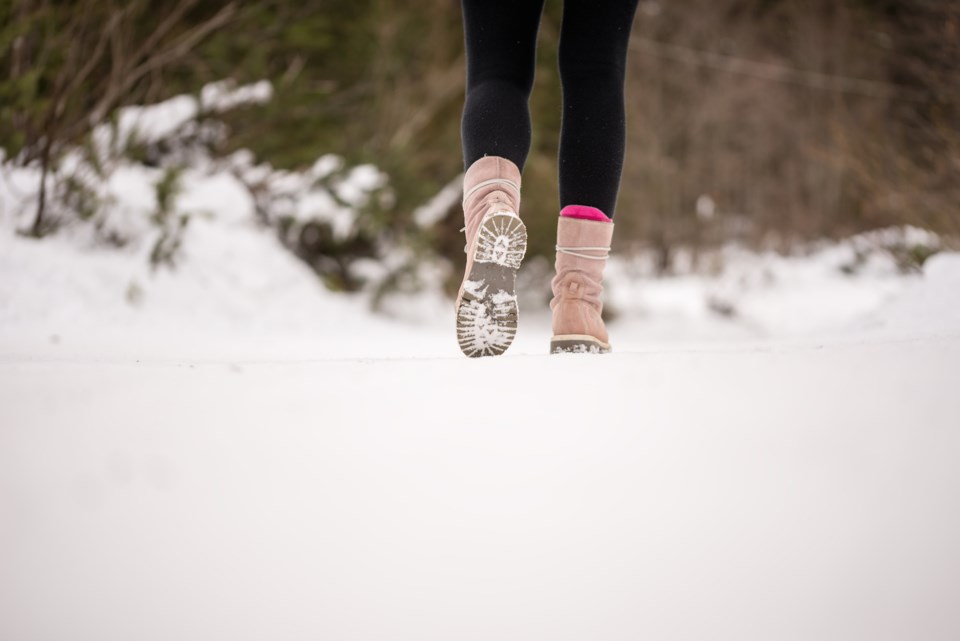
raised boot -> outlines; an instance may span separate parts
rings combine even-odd
[[[457,336],[460,347],[465,355],[472,357],[503,354],[515,338],[518,316],[515,282],[516,274],[526,250],[527,242],[526,229],[519,216],[521,178],[519,169],[511,160],[496,156],[486,156],[472,163],[464,175],[463,199],[466,263],[464,278],[455,303]]]
[[[606,353],[611,351],[607,330],[601,318],[602,306],[602,284],[603,272],[610,249],[614,226],[613,222],[596,208],[573,205],[565,207],[558,220],[556,255],[556,273],[552,281],[553,298],[550,303],[553,334],[550,345],[551,353]]]

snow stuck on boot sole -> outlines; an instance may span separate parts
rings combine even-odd
[[[503,353],[513,341],[517,330],[518,310],[515,289],[516,273],[526,252],[527,236],[524,224],[515,214],[504,212],[489,216],[480,226],[471,270],[464,283],[464,293],[457,311],[457,337],[462,353],[471,357],[498,355]]]
[[[550,351],[553,354],[573,353],[578,354],[605,354],[611,352],[611,346],[607,343],[603,343],[594,337],[587,335],[557,335],[551,338]]]

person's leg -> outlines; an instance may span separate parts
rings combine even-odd
[[[528,102],[533,85],[537,34],[544,0],[462,0],[467,71],[465,101],[461,129],[464,157],[463,199],[466,263],[464,277],[455,303],[457,337],[461,350],[468,356],[501,355],[512,343],[517,328],[518,310],[515,289],[516,274],[526,250],[526,229],[519,216],[521,174],[531,143],[531,126]]]
[[[461,125],[461,133],[465,171],[477,160],[485,156],[496,156],[507,158],[522,170],[531,144],[531,122],[528,103],[534,79],[537,36],[544,0],[462,0],[462,8],[467,69],[465,100]]]
[[[563,91],[563,104],[559,161],[560,201],[562,207],[558,221],[555,273],[551,286],[554,296],[551,301],[553,335],[550,346],[552,353],[573,352],[604,353],[612,350],[602,316],[603,270],[610,250],[614,225],[612,221],[619,189],[624,156],[625,138],[624,80],[628,40],[638,0],[565,0],[558,59]]]
[[[563,95],[562,119],[559,154],[559,186],[561,207],[578,206],[597,208],[608,217],[613,218],[619,189],[623,163],[625,142],[624,82],[628,40],[639,0],[565,0],[558,56]]]

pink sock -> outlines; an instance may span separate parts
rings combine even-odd
[[[612,222],[612,219],[605,214],[599,209],[594,207],[581,205],[568,205],[560,211],[560,216],[604,222]]]

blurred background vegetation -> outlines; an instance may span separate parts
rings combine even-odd
[[[786,249],[798,241],[839,236],[892,224],[913,224],[956,238],[960,231],[960,3],[929,0],[641,0],[632,35],[627,86],[628,147],[617,215],[619,249],[653,248],[667,272],[674,246],[708,247],[730,241]],[[269,78],[275,90],[274,100],[223,115],[232,133],[216,151],[223,154],[245,147],[276,168],[303,169],[327,152],[343,156],[349,164],[372,163],[388,174],[396,198],[392,207],[379,213],[384,231],[413,229],[413,211],[457,178],[463,168],[459,135],[464,89],[463,34],[458,0],[321,0],[238,2],[207,0],[76,0],[0,0],[0,146],[14,163],[51,165],[67,147],[84,144],[93,127],[125,105],[155,102],[228,77],[242,84]],[[561,99],[556,57],[563,2],[547,0],[540,31],[537,76],[531,103],[534,126],[533,146],[524,174],[523,214],[531,231],[531,252],[552,258],[558,204],[556,166]],[[462,260],[461,217],[455,203],[444,220],[423,232],[422,244],[455,261]]]

